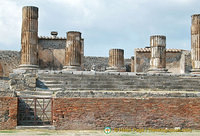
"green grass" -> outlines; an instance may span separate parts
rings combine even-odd
[[[40,134],[36,134],[39,135],[52,135],[49,133],[38,133]]]
[[[16,133],[16,130],[1,130],[0,133]]]

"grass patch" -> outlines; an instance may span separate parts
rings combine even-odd
[[[40,134],[36,134],[39,135],[52,135],[49,133],[38,133]]]
[[[1,130],[0,133],[15,133],[17,131],[13,130]]]

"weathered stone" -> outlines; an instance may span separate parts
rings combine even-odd
[[[162,72],[166,73],[167,72],[166,65],[166,38],[165,36],[155,35],[156,36],[151,36],[150,38],[151,54],[150,67],[149,72],[152,73],[164,73]]]
[[[194,14],[196,15],[192,15],[192,19],[191,34],[191,56],[192,64],[192,68],[191,72],[194,74],[200,74],[200,14]]]
[[[81,42],[81,34],[82,33],[78,32],[71,31],[67,33],[66,49],[65,58],[65,65],[64,70],[77,71],[77,70],[80,71],[81,69],[81,57],[82,59],[81,55],[82,54],[81,52],[82,50],[81,45],[82,45]]]
[[[24,6],[22,10],[22,20],[21,43],[21,63],[20,68],[27,69],[34,69],[38,67],[38,57],[37,59],[38,53],[38,16],[38,8],[36,7],[28,6]]]
[[[108,64],[109,66],[106,71],[109,72],[125,72],[126,70],[126,68],[124,66],[124,50],[120,49],[111,49],[109,52],[109,62]]]
[[[4,76],[3,75],[3,69],[1,63],[0,64],[0,77]]]
[[[0,97],[0,123],[1,121],[0,126],[0,130],[11,129],[15,129],[17,125],[17,117],[18,113],[17,115],[18,109],[18,99],[17,97],[13,97],[9,95],[5,95],[5,97]],[[1,91],[0,94],[1,96]]]

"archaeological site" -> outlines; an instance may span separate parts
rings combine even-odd
[[[105,50],[109,57],[90,57],[84,55],[84,41],[88,40],[83,38],[80,31],[70,31],[66,32],[66,37],[58,37],[58,32],[54,31],[50,32],[50,36],[38,36],[38,32],[39,8],[32,6],[25,6],[22,10],[21,45],[21,51],[0,51],[0,129],[17,129],[29,127],[45,126],[51,129],[62,130],[73,130],[77,129],[86,130],[100,130],[106,127],[117,128],[173,128],[177,127],[195,129],[200,129],[200,30],[200,14],[195,14],[191,16],[191,50],[173,49],[168,49],[166,43],[167,37],[163,35],[153,35],[149,37],[149,46],[142,48],[133,48],[133,56],[127,59],[123,58],[125,53],[123,49],[116,49]]]

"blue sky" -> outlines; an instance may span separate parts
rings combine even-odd
[[[191,15],[200,13],[200,0],[0,0],[0,50],[20,50],[21,46],[20,43],[22,11],[22,6],[35,6],[39,7],[39,36],[50,36],[50,31],[58,31],[60,37],[66,37],[66,32],[73,30],[82,32],[82,36],[85,40],[85,56],[108,56],[109,49],[114,48],[120,48],[125,50],[125,58],[129,58],[134,55],[134,48],[142,48],[149,45],[150,36],[158,34],[167,36],[167,48],[176,48],[190,50],[191,47],[190,42],[190,37]]]

